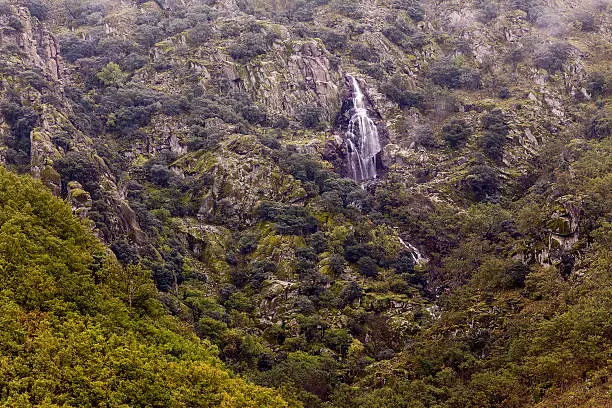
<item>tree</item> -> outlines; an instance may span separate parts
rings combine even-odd
[[[264,201],[256,209],[257,215],[262,219],[274,222],[278,233],[289,235],[301,235],[315,232],[318,226],[318,220],[309,214],[305,208]]]
[[[421,107],[424,101],[424,97],[421,93],[408,90],[402,78],[398,76],[394,76],[384,83],[382,84],[381,89],[382,92],[393,101],[397,103],[402,108]]]
[[[346,262],[343,256],[339,254],[333,254],[329,259],[329,265],[331,270],[335,276],[337,276],[341,274],[344,270],[346,263]]]
[[[39,20],[46,20],[48,16],[49,10],[48,6],[39,0],[24,0],[24,4],[29,10],[31,15]]]
[[[591,9],[582,8],[582,9],[576,11],[571,18],[573,22],[577,24],[580,30],[586,32],[592,32],[596,30],[597,26],[595,16],[595,11]]]
[[[288,407],[287,403],[274,391],[255,386],[233,376],[223,365],[210,345],[187,333],[179,321],[169,316],[154,298],[149,274],[137,264],[123,269],[107,256],[103,245],[81,221],[74,218],[70,207],[39,183],[28,177],[19,177],[0,168],[0,258],[2,262],[0,301],[0,349],[11,358],[3,358],[0,403],[4,406],[59,406],[68,404],[75,406],[99,406],[111,401],[117,406],[235,406],[237,401],[244,407]],[[146,317],[129,311],[146,301],[148,308],[140,310]]]
[[[330,329],[325,332],[323,339],[324,344],[330,348],[338,353],[342,354],[346,354],[353,340],[353,339],[346,329]]]
[[[66,35],[61,37],[60,38],[60,51],[63,57],[69,62],[74,62],[82,58],[90,57],[96,54],[96,45],[93,41],[81,39],[73,35]]]
[[[413,273],[414,271],[415,262],[412,253],[406,251],[399,254],[397,259],[394,264],[395,273],[400,274]]]
[[[353,282],[349,282],[340,292],[339,296],[342,301],[342,304],[346,306],[350,304],[354,301],[363,297],[363,291],[361,287],[357,283]]]
[[[248,254],[252,252],[257,248],[258,240],[259,238],[257,234],[253,233],[248,233],[248,232],[241,236],[238,242],[238,249],[240,253],[244,255]]]
[[[481,87],[480,76],[478,70],[465,67],[462,67],[460,61],[454,61],[447,59],[445,59],[432,65],[430,72],[430,77],[434,83],[440,86],[451,88],[477,89]]]
[[[0,15],[11,16],[13,15],[13,9],[10,3],[6,0],[2,0],[1,2],[0,0]]]
[[[378,266],[375,260],[368,256],[363,256],[357,262],[359,273],[367,277],[374,278],[378,275]]]
[[[467,140],[472,133],[472,129],[464,120],[458,119],[454,119],[444,125],[442,129],[442,137],[448,144],[452,148],[456,148],[462,146]]]
[[[96,161],[85,153],[78,151],[69,151],[65,156],[57,160],[55,164],[57,170],[62,177],[63,185],[68,183],[70,181],[77,181],[81,183],[87,191],[92,192],[96,191],[100,188],[99,184],[100,174]]]
[[[134,307],[143,308],[145,305],[145,301],[155,296],[155,287],[153,283],[151,271],[146,270],[140,263],[131,263],[125,266],[117,265],[111,265],[111,277],[107,280],[115,289],[117,294],[128,306],[130,310]]]
[[[425,124],[421,124],[415,126],[412,131],[412,139],[417,146],[421,146],[427,148],[434,147],[435,143],[433,130],[429,125]]]
[[[375,63],[379,62],[379,57],[377,52],[373,49],[366,45],[362,44],[357,44],[352,47],[351,51],[351,55],[354,59],[359,60]]]
[[[234,43],[229,49],[229,55],[236,60],[244,64],[247,63],[256,57],[267,52],[267,45],[265,40],[265,36],[260,33],[247,33],[240,36],[239,40]]]
[[[446,61],[446,60],[434,64],[430,71],[430,76],[435,84],[442,86],[446,86],[450,88],[458,88],[460,85],[460,79],[461,73],[458,67],[451,61]]]
[[[209,40],[212,35],[213,31],[208,23],[198,22],[192,29],[188,30],[189,40],[194,44],[198,45],[204,43]]]
[[[31,133],[37,124],[39,119],[38,115],[32,107],[28,106],[24,106],[15,102],[5,101],[0,106],[0,112],[6,121],[10,125],[11,133],[5,138],[5,142],[8,148],[6,155],[7,164],[13,164],[19,166],[27,166],[30,162],[30,137]]]
[[[589,120],[588,124],[586,129],[587,137],[598,140],[602,140],[612,135],[612,117],[604,113],[600,113]]]
[[[97,73],[97,78],[106,86],[112,86],[119,87],[125,82],[127,78],[127,74],[122,71],[117,63],[113,62],[109,62],[102,70]]]
[[[498,185],[498,179],[494,169],[485,165],[479,165],[472,167],[463,181],[464,184],[472,198],[477,201],[483,201],[497,193]]]
[[[166,165],[159,164],[155,164],[150,167],[149,172],[149,177],[152,182],[159,186],[166,187],[171,178],[172,174],[170,170]]]
[[[585,88],[593,97],[604,95],[607,93],[609,84],[608,83],[609,81],[603,73],[599,72],[593,72],[588,75]]]
[[[509,132],[509,127],[501,110],[497,109],[483,116],[483,123],[484,133],[479,140],[479,144],[487,156],[494,160],[500,160],[503,156],[503,149],[506,142],[506,137]]]

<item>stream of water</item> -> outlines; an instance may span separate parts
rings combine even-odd
[[[349,75],[348,78],[352,86],[352,96],[353,107],[350,112],[351,116],[346,134],[346,138],[348,154],[348,165],[352,178],[358,182],[377,178],[376,157],[381,150],[377,126],[368,115],[364,94],[361,90],[358,82],[354,77]]]
[[[400,237],[398,237],[398,238],[400,242],[405,248],[409,250],[412,256],[413,260],[415,264],[425,263],[427,260],[423,257],[421,253],[416,247],[409,243],[407,243]]]
[[[369,117],[366,105],[365,96],[360,88],[358,81],[353,76],[347,75],[352,87],[352,100],[353,106],[350,112],[351,116],[346,134],[346,139],[348,154],[348,168],[353,179],[357,182],[363,182],[369,180],[376,179],[377,175],[377,168],[376,164],[377,156],[381,149],[378,130],[373,120]],[[413,258],[415,264],[423,263],[427,261],[416,247],[399,237],[400,242],[405,248],[409,250]]]

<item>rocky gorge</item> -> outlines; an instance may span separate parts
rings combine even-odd
[[[10,171],[33,176],[64,201],[107,247],[107,255],[125,267],[136,265],[149,273],[160,306],[202,340],[214,345],[228,368],[260,386],[276,388],[293,404],[310,407],[605,406],[610,400],[610,331],[609,314],[610,170],[610,3],[604,2],[553,1],[308,0],[148,1],[29,0],[0,2],[0,161]],[[144,299],[134,314],[150,312]]]

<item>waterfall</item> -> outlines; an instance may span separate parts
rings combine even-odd
[[[421,253],[416,247],[409,243],[407,243],[400,237],[398,237],[398,238],[400,242],[404,247],[410,251],[412,257],[415,264],[423,263],[427,262],[427,259],[423,257]]]
[[[357,80],[352,76],[348,75],[347,77],[350,81],[353,89],[352,94],[353,107],[350,112],[351,116],[346,134],[346,140],[348,155],[348,166],[353,179],[358,182],[366,180],[375,179],[377,175],[376,164],[376,156],[381,151],[381,147],[377,128],[373,121],[368,115],[365,102],[365,97],[359,86]]]

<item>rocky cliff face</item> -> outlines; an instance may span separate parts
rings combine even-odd
[[[20,103],[33,107],[38,118],[36,127],[23,137],[29,137],[29,145],[30,167],[35,174],[40,175],[48,159],[59,156],[57,149],[51,141],[51,133],[57,131],[58,123],[57,116],[61,115],[61,106],[55,107],[43,101],[43,94],[51,95],[57,97],[62,94],[61,70],[58,52],[58,45],[54,36],[42,26],[38,20],[31,18],[28,9],[21,7],[9,7],[0,18],[0,24],[2,31],[0,38],[0,45],[7,53],[4,63],[3,88],[4,92],[11,90],[10,83],[15,80],[20,81],[16,75],[25,71],[32,74],[28,77],[30,82],[21,83],[22,88],[18,90]],[[5,140],[8,136],[10,126],[5,123],[3,127],[3,134]]]
[[[5,9],[0,21],[1,28],[0,45],[8,57],[3,62],[2,87],[5,104],[3,110],[5,122],[0,127],[4,143],[4,165],[22,165],[26,164],[30,173],[44,182],[56,195],[62,195],[62,184],[76,213],[85,218],[91,205],[90,193],[77,183],[73,186],[74,180],[63,179],[53,166],[63,158],[67,150],[77,150],[90,157],[94,165],[102,175],[101,186],[109,206],[114,209],[116,219],[113,226],[117,234],[127,234],[142,243],[142,236],[136,217],[121,192],[111,171],[93,148],[91,137],[75,127],[73,120],[74,114],[66,98],[64,86],[71,83],[64,78],[65,64],[59,54],[58,39],[36,18],[31,16],[26,7],[10,7]],[[15,163],[15,154],[25,156]],[[29,123],[23,124],[27,114]],[[7,113],[16,109],[15,115]]]
[[[62,78],[59,57],[59,46],[55,37],[38,20],[31,17],[28,9],[23,7],[10,8],[10,13],[3,13],[2,18],[2,35],[0,38],[0,46],[9,49],[13,49],[23,55],[23,66],[30,68],[38,68],[53,81],[58,81]]]
[[[271,53],[244,68],[245,78],[235,78],[243,82],[247,91],[259,102],[265,106],[272,115],[285,116],[292,118],[299,118],[306,106],[311,104],[323,108],[325,120],[329,121],[336,115],[340,101],[340,84],[342,84],[342,75],[337,67],[332,67],[329,59],[331,55],[320,42],[313,40],[302,41],[285,38],[273,47]]]

